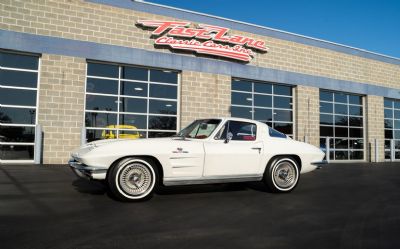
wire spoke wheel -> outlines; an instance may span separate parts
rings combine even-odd
[[[121,171],[119,177],[119,184],[123,191],[128,194],[134,196],[139,196],[147,192],[151,188],[153,179],[152,178],[152,174],[150,170],[147,166],[140,163],[134,162],[124,167]]]
[[[282,161],[277,163],[277,164],[274,168],[273,175],[273,179],[275,183],[279,188],[286,189],[291,188],[297,181],[297,173],[296,166],[291,163],[292,162],[286,161]]]

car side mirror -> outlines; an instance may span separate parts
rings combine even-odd
[[[228,132],[225,140],[225,143],[229,143],[230,139],[231,141],[233,137],[233,134],[230,132]]]

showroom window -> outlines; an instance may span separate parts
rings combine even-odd
[[[177,130],[178,102],[178,91],[179,73],[174,71],[113,64],[106,64],[94,62],[88,62],[87,67],[86,98],[85,123],[87,130],[86,138],[89,142],[97,139],[128,138],[133,139],[151,137],[163,137],[175,135]]]
[[[0,51],[0,144],[0,160],[3,161],[32,161],[34,157],[35,127],[37,123],[37,98],[39,63],[39,58],[38,56]]]
[[[336,92],[320,90],[320,144],[321,148],[325,148],[326,138],[330,137],[330,160],[364,160],[364,119],[363,100],[362,96],[340,92]]]
[[[394,159],[399,161],[400,157],[400,100],[397,100],[385,98],[384,101],[384,116],[385,138],[385,159],[391,160],[391,149],[390,140],[393,140],[394,144]]]
[[[231,105],[231,116],[236,117],[252,119],[266,123],[270,126],[279,131],[293,137],[293,116],[292,93],[292,87],[290,86],[274,84],[267,82],[262,82],[237,79],[232,79]]]

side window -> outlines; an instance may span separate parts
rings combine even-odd
[[[255,124],[246,122],[234,121],[229,121],[225,123],[225,124],[218,133],[216,137],[216,139],[220,139],[222,140],[226,139],[227,134],[231,133],[229,134],[233,137],[232,138],[231,140],[244,141],[252,141],[256,140],[256,137],[257,127]],[[229,126],[229,131],[228,129]]]
[[[288,138],[286,137],[288,136],[270,127],[269,128],[269,133],[270,137],[284,138]]]

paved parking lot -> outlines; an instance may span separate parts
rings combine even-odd
[[[262,184],[256,183],[248,183],[177,187],[164,188],[149,201],[137,203],[124,203],[118,202],[109,197],[105,187],[100,183],[78,180],[66,166],[44,166],[26,165],[14,166],[0,165],[0,247],[4,249],[13,248],[33,248],[43,249],[48,248],[67,249],[112,248],[289,248],[400,248],[400,164],[331,164],[322,169],[303,175],[297,188],[291,194],[274,194],[266,192]]]

